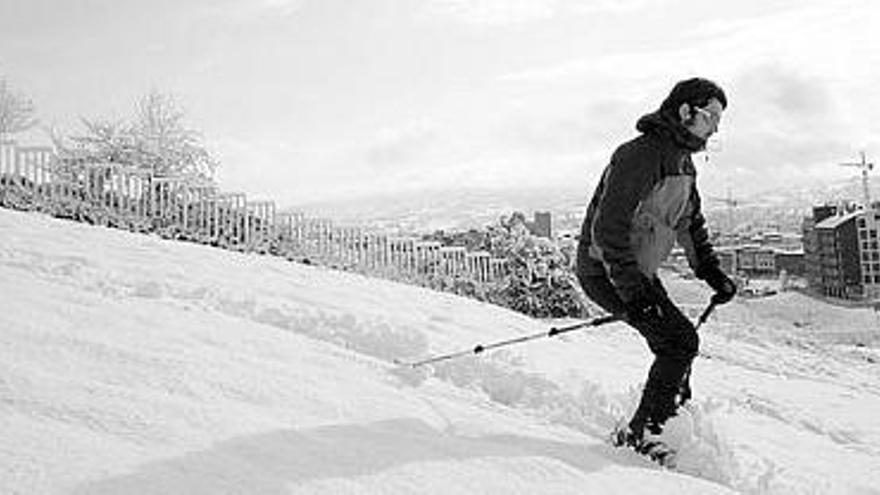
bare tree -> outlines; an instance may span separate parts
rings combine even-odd
[[[202,142],[201,134],[185,125],[183,112],[172,96],[154,90],[142,98],[138,103],[136,116],[130,130],[136,144],[140,149],[143,161],[141,165],[157,175],[180,175],[212,178],[217,164]]]
[[[105,162],[127,164],[134,164],[139,158],[138,146],[132,134],[124,122],[116,121],[80,119],[86,130],[84,135],[71,138],[77,145],[75,149],[81,151],[88,151],[80,154],[78,158],[87,159],[93,162]]]
[[[170,95],[153,91],[139,100],[134,117],[129,121],[116,121],[81,119],[85,132],[70,138],[72,145],[65,143],[63,138],[54,138],[55,143],[63,160],[71,163],[94,162],[109,162],[129,165],[148,172],[154,176],[169,176],[211,179],[218,163],[203,144],[200,133],[187,127],[184,122],[184,113]]]
[[[5,139],[14,134],[20,132],[27,130],[35,126],[38,122],[35,116],[36,109],[31,99],[22,93],[14,90],[5,78],[0,77],[0,140]]]

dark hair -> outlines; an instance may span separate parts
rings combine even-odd
[[[715,98],[720,102],[723,108],[727,108],[727,100],[724,92],[717,84],[707,79],[695,77],[678,82],[671,91],[660,107],[660,112],[668,115],[674,118],[677,118],[679,108],[685,103],[692,107],[704,107],[708,104],[710,99]]]

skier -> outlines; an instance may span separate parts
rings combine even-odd
[[[709,241],[696,184],[696,172],[690,154],[705,149],[706,141],[717,129],[727,101],[723,90],[713,82],[703,78],[691,78],[676,84],[658,110],[639,119],[635,128],[642,134],[616,148],[588,206],[579,241],[577,257],[577,276],[587,296],[611,314],[620,315],[644,337],[654,356],[640,402],[630,421],[614,431],[612,439],[616,445],[627,445],[662,462],[668,448],[660,435],[664,424],[690,396],[689,376],[691,364],[698,352],[698,336],[693,324],[670,299],[657,275],[658,267],[667,258],[676,240],[684,249],[695,275],[714,289],[713,302],[723,305],[734,297],[737,287],[723,271]]]

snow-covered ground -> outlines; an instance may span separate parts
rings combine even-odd
[[[616,420],[631,411],[651,357],[635,332],[618,323],[446,362],[421,372],[393,365],[394,358],[412,360],[549,329],[549,325],[503,309],[415,287],[253,255],[245,255],[0,209],[0,494],[207,494],[238,493],[449,494],[453,493],[544,494],[880,493],[880,323],[873,310],[836,308],[792,293],[761,299],[737,301],[719,309],[701,331],[704,355],[694,364],[694,407],[681,417],[693,421],[678,471],[664,470],[630,452],[609,447],[604,438]],[[668,278],[671,292],[696,317],[710,293],[697,282]]]

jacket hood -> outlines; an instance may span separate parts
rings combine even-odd
[[[691,152],[696,152],[704,150],[706,146],[706,140],[695,135],[682,125],[658,111],[640,117],[636,125],[636,129],[641,132],[647,134],[652,134],[673,141],[677,146],[685,149]]]

